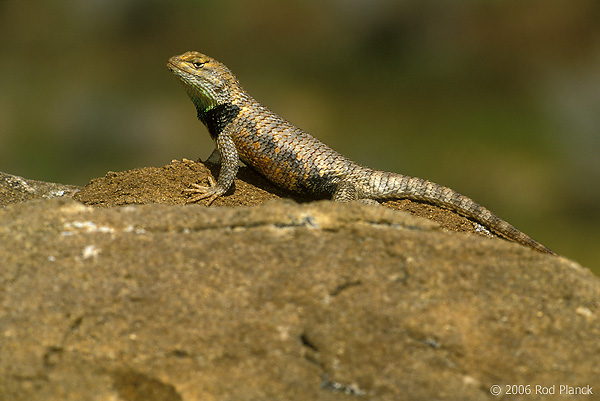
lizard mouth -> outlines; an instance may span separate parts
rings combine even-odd
[[[192,75],[189,71],[182,67],[182,65],[170,59],[167,63],[167,68],[171,71],[174,76],[180,80],[184,80],[186,81],[190,79],[191,79]]]
[[[181,71],[181,68],[175,64],[175,62],[171,59],[169,59],[166,65],[167,65],[167,67],[170,71],[174,72],[177,70]]]
[[[168,69],[172,72],[179,75],[184,74],[190,74],[190,72],[186,70],[186,64],[181,61],[177,56],[168,59],[167,64],[166,64]]]

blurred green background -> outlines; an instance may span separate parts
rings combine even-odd
[[[144,166],[161,166],[173,159],[207,157],[214,147],[183,90],[164,66],[168,57],[189,50],[203,51],[228,65],[251,94],[268,107],[352,159],[370,167],[422,177],[453,188],[475,199],[552,249],[600,272],[600,2],[596,0],[528,1],[338,0],[178,1],[138,0],[104,0],[43,2],[30,0],[0,0],[0,171],[35,179],[80,185],[106,173]]]

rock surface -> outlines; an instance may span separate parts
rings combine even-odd
[[[13,203],[17,203],[35,199],[43,199],[61,197],[71,197],[82,188],[76,186],[59,184],[25,179],[25,178],[0,172],[0,208]]]
[[[531,394],[506,399],[554,399],[537,393],[537,386],[556,386],[556,399],[595,399],[600,392],[600,280],[572,261],[539,253],[508,241],[448,232],[431,221],[381,207],[323,201],[300,204],[278,199],[263,182],[258,189],[243,181],[236,181],[236,193],[217,202],[266,203],[256,206],[221,207],[185,206],[184,187],[197,180],[201,165],[185,161],[158,168],[110,174],[92,182],[74,197],[86,203],[107,206],[135,203],[172,203],[114,207],[91,207],[70,199],[38,199],[0,208],[0,400],[481,400],[494,400],[489,387],[500,384],[503,395],[510,384],[530,385]],[[592,386],[595,395],[558,395],[560,385]]]

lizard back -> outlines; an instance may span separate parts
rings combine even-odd
[[[335,190],[336,185],[359,166],[329,147],[316,138],[274,113],[251,98],[250,104],[241,105],[236,122],[240,128],[233,137],[240,159],[279,186],[288,190],[321,198],[330,196]]]

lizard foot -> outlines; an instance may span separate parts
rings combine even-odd
[[[215,199],[224,194],[227,191],[217,185],[212,177],[208,177],[209,182],[209,186],[204,186],[197,184],[192,184],[192,188],[187,188],[183,191],[194,194],[189,200],[187,200],[186,204],[195,203],[203,199],[208,199],[207,206],[211,205]]]

